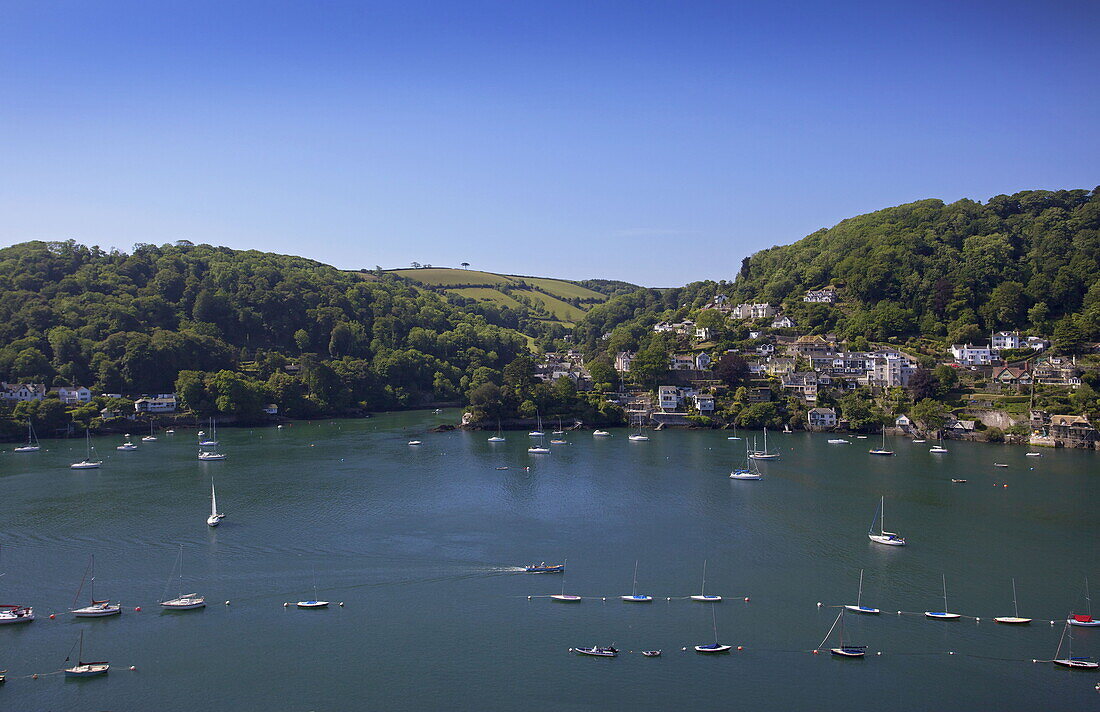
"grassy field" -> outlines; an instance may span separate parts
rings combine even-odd
[[[408,269],[390,270],[389,272],[397,276],[428,286],[440,286],[444,287],[465,284],[488,285],[499,285],[516,284],[515,280],[502,275],[474,270],[468,270],[448,268],[424,268],[422,269]]]
[[[467,288],[447,289],[447,293],[486,302],[491,302],[516,309],[524,309],[523,305],[508,295],[494,289],[487,287],[471,287]]]
[[[524,295],[538,302],[542,303],[551,314],[557,319],[563,322],[574,323],[584,317],[584,310],[541,292],[531,290],[523,291]]]
[[[593,299],[603,302],[607,299],[605,295],[582,286],[559,280],[547,278],[523,277],[514,277],[514,279],[535,287],[561,298],[568,299],[572,298]]]

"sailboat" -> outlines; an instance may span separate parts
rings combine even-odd
[[[906,539],[893,532],[889,532],[884,529],[884,496],[880,498],[880,507],[876,510],[876,514],[868,531],[868,538],[873,542],[885,545],[894,546],[902,546],[906,545]],[[875,532],[875,524],[879,523],[879,530]]]
[[[1057,649],[1052,662],[1057,665],[1073,669],[1092,670],[1100,669],[1100,663],[1088,657],[1077,656],[1073,656],[1072,651],[1072,644],[1073,636],[1069,620],[1064,626],[1062,635]],[[1068,647],[1068,656],[1063,658],[1060,654],[1063,641],[1068,638],[1069,642]]]
[[[552,451],[546,446],[544,433],[542,432],[541,417],[539,417],[538,424],[538,429],[528,434],[530,435],[538,437],[538,443],[528,448],[528,453],[533,454],[548,454]]]
[[[857,597],[857,603],[853,605],[849,604],[844,605],[843,608],[857,613],[875,615],[881,613],[880,609],[871,607],[863,606],[861,602],[864,573],[864,569],[861,569],[859,587]]]
[[[928,449],[930,453],[940,454],[949,453],[948,449],[943,446],[942,441],[942,434],[938,434],[937,444]]]
[[[706,576],[707,560],[704,561],[701,590],[699,595],[691,595],[690,599],[695,601],[710,602],[718,602],[722,601],[722,596],[711,594],[705,594],[705,586]]]
[[[650,438],[642,432],[642,422],[640,417],[637,417],[635,425],[635,431],[627,437],[629,441],[648,441]]]
[[[727,436],[727,440],[741,440],[742,438],[738,436],[737,435],[737,430],[736,423],[734,423],[733,427],[734,435],[732,436]]]
[[[545,434],[542,429],[541,419],[541,415],[537,414],[537,428],[533,431],[529,432],[529,437],[543,437]]]
[[[938,612],[928,611],[925,612],[925,616],[932,619],[943,620],[956,620],[960,618],[960,614],[947,612],[949,611],[947,599],[945,574],[941,574],[943,585],[943,594],[944,606],[943,611]]]
[[[1018,625],[1029,624],[1033,619],[1019,617],[1018,612],[1017,596],[1014,577],[1012,580],[1014,615],[1010,617],[994,617],[994,622],[1006,624],[1014,624]]]
[[[212,417],[210,420],[212,431],[210,438],[204,439],[205,434],[204,430],[199,432],[199,440],[198,445],[202,447],[210,447],[217,446],[218,444],[216,433],[216,422]]]
[[[567,563],[567,558],[561,566],[562,580],[561,594],[554,594],[549,597],[553,600],[563,602],[580,602],[583,598],[577,595],[565,594],[565,567]]]
[[[631,595],[624,595],[619,598],[626,602],[650,602],[653,600],[652,596],[637,593],[637,578],[638,562],[636,559],[633,582],[632,593]]]
[[[154,427],[154,423],[151,417],[149,422],[150,430],[149,435],[141,437],[142,442],[156,442],[158,438],[156,437]]]
[[[35,619],[33,608],[27,606],[6,604],[8,605],[0,605],[0,625],[30,622]]]
[[[760,460],[778,459],[779,455],[778,452],[772,453],[768,451],[767,440],[767,430],[764,426],[763,431],[764,449],[760,451],[755,450],[749,453],[749,459]]]
[[[844,623],[845,609],[842,608],[838,613],[837,617],[829,631],[818,647],[823,648],[827,642],[833,631],[839,622],[840,627],[839,634],[839,646],[834,648],[830,648],[830,653],[838,657],[851,658],[861,658],[865,656],[867,646],[859,645],[845,644],[844,635]]]
[[[881,456],[892,456],[896,453],[885,448],[885,425],[882,428],[882,443],[880,448],[869,450],[869,454]]]
[[[40,451],[40,445],[29,416],[28,419],[28,429],[27,444],[25,445],[14,448],[14,452],[19,453],[27,453]]]
[[[564,435],[564,430],[563,430],[561,418],[559,416],[558,421],[558,429],[552,432],[552,435]]]
[[[314,597],[310,600],[300,601],[296,602],[296,607],[303,609],[318,609],[325,608],[329,605],[329,601],[318,600],[316,579],[316,575],[314,571]]]
[[[136,451],[138,448],[138,446],[132,443],[130,434],[125,434],[126,439],[122,445],[116,446],[116,450],[121,451]]]
[[[180,593],[174,599],[167,599],[167,592],[172,580],[172,575],[178,567],[179,575],[179,587],[182,592],[182,565],[183,547],[181,543],[177,559],[165,588],[163,596],[160,602],[160,606],[166,609],[173,610],[190,610],[205,607],[205,598],[194,593],[190,593],[186,594]]]
[[[89,580],[91,601],[89,605],[81,608],[73,608],[69,611],[76,617],[101,617],[121,614],[121,603],[113,604],[108,600],[96,600],[94,592],[94,553],[90,558],[89,566],[74,598],[73,606],[79,598],[85,580]]]
[[[83,637],[84,630],[81,630],[79,638],[79,646],[78,661],[75,666],[64,668],[64,675],[71,677],[89,677],[104,674],[109,671],[110,666],[107,661],[90,662],[86,663],[82,661]],[[67,656],[64,662],[68,663],[71,659]]]
[[[1085,597],[1087,612],[1084,614],[1074,614],[1069,617],[1068,624],[1081,627],[1096,627],[1100,626],[1100,621],[1093,619],[1091,612],[1091,601],[1089,591],[1088,579],[1086,575],[1085,580]]]
[[[500,442],[504,442],[505,438],[503,437],[500,422],[498,418],[498,427],[495,435],[488,438],[487,441],[493,443]]]
[[[758,468],[755,464],[747,447],[746,448],[746,455],[745,466],[734,470],[730,474],[728,478],[740,480],[760,480],[762,476]]]
[[[216,496],[213,480],[211,480],[211,513],[207,520],[207,524],[212,527],[217,526],[225,515],[217,511]]]
[[[716,624],[716,613],[714,608],[711,608],[712,612],[712,626],[714,634],[714,643],[694,645],[694,650],[699,653],[714,654],[728,652],[732,646],[719,643]]]
[[[69,469],[92,469],[99,468],[103,464],[101,460],[93,459],[94,448],[90,443],[90,430],[86,428],[86,456],[82,461],[71,464]]]

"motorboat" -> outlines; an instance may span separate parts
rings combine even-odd
[[[610,437],[610,433],[607,431],[599,429],[593,431],[593,437]]]
[[[850,441],[845,439],[829,439],[827,442],[830,444],[850,444]]]
[[[116,450],[121,451],[136,451],[139,447],[130,441],[130,434],[125,434],[126,440],[122,445],[116,446]]]
[[[203,461],[222,461],[227,459],[227,457],[224,453],[220,453],[208,451],[200,451],[198,455],[198,460]]]
[[[642,651],[642,655],[646,657],[657,657],[661,656],[662,650],[649,650],[647,651]]]
[[[418,446],[422,444],[423,443],[419,440],[410,440],[408,443],[409,446]]]
[[[578,654],[583,655],[601,657],[616,657],[620,651],[613,646],[602,647],[598,646],[592,646],[590,647],[576,647],[571,650]]]
[[[565,564],[548,564],[542,562],[537,565],[528,565],[524,567],[524,573],[563,573],[565,570]]]

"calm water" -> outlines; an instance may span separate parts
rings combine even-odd
[[[1083,605],[1082,578],[1088,573],[1100,598],[1098,454],[1060,451],[1025,459],[1024,448],[950,442],[950,455],[932,456],[926,446],[895,439],[896,458],[869,457],[874,438],[833,447],[817,434],[774,435],[784,459],[762,464],[767,479],[743,483],[726,478],[745,446],[719,432],[660,432],[648,443],[628,443],[625,430],[604,441],[576,432],[550,456],[528,456],[526,433],[508,433],[506,444],[487,444],[487,433],[426,434],[427,427],[456,418],[456,412],[390,414],[369,420],[295,424],[283,429],[219,431],[227,462],[199,463],[192,430],[117,453],[118,437],[95,441],[107,461],[101,471],[70,471],[66,466],[84,454],[82,441],[49,441],[38,455],[0,454],[1,600],[34,605],[40,618],[29,625],[0,627],[0,667],[10,671],[0,694],[1,709],[542,710],[721,708],[803,709],[842,705],[850,709],[1082,709],[1096,705],[1099,676],[1029,662],[1053,657],[1066,611]],[[854,602],[860,569],[866,568],[863,603],[884,609],[882,617],[848,619],[848,636],[883,654],[852,662],[812,655],[837,614],[829,605]],[[46,616],[68,609],[92,552],[96,555],[97,594],[124,602],[124,615],[98,621]],[[680,648],[713,640],[710,604],[664,599],[698,592],[703,559],[709,560],[707,590],[730,597],[716,607],[720,640],[746,649],[711,659]],[[180,544],[184,545],[184,593],[198,591],[211,603],[206,610],[169,614],[157,609]],[[108,677],[81,681],[24,675],[57,671],[82,628],[86,658],[112,662]],[[518,563],[569,559],[566,592],[595,597],[570,605],[536,597],[561,591],[562,576],[515,574]],[[875,546],[864,536],[881,494],[886,496],[887,525],[911,540],[904,549]],[[942,623],[895,611],[942,610],[940,574],[946,574],[952,610],[984,619]],[[1021,615],[1038,619],[1028,628],[996,626],[988,618],[1012,613],[1012,576],[1016,577]],[[613,643],[629,653],[612,660],[570,656],[569,646]],[[315,580],[320,597],[346,604],[321,611],[284,610],[283,603],[312,598]],[[214,530],[205,525],[211,474],[227,519]],[[1075,653],[1100,655],[1100,630],[1076,629]],[[636,558],[639,590],[661,598],[650,604],[625,604],[611,598],[629,592]],[[636,651],[663,648],[663,658],[643,659]],[[414,434],[425,442],[419,449],[405,445]]]

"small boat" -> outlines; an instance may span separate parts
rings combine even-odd
[[[858,435],[857,434],[856,439],[868,439],[868,436],[862,435]]]
[[[162,608],[169,610],[191,610],[205,607],[205,598],[194,593],[179,593],[175,598],[167,599],[167,593],[173,577],[172,574],[179,570],[179,578],[180,590],[182,590],[182,563],[183,547],[181,543],[178,555],[165,588],[163,596],[159,604]]]
[[[175,430],[173,429],[168,429],[164,431],[166,435],[167,434],[175,434]],[[280,424],[279,428],[283,427]]]
[[[1019,617],[1015,582],[1014,577],[1012,580],[1014,615],[1010,617],[1006,616],[1002,617],[996,617],[992,620],[997,623],[1019,625],[1029,624],[1033,619]]]
[[[609,437],[610,433],[608,431],[597,429],[593,431],[593,437]]]
[[[916,444],[921,444],[926,443],[926,439],[913,439],[912,442]]]
[[[149,435],[141,437],[142,442],[155,442],[159,439],[155,435],[154,428],[154,424],[151,418],[149,423],[150,427],[150,431]]]
[[[316,573],[314,569],[313,580],[314,595],[313,599],[300,601],[296,601],[296,607],[302,609],[318,609],[327,608],[329,601],[318,600]]]
[[[206,522],[210,527],[216,527],[225,516],[223,513],[218,512],[216,501],[216,496],[213,479],[211,481],[211,511]]]
[[[550,599],[561,602],[579,602],[583,599],[581,596],[569,594],[565,594],[565,572],[564,570],[566,562],[562,564],[562,586],[560,594],[554,594],[550,596]]]
[[[646,657],[657,657],[661,656],[662,650],[649,650],[647,651],[642,651],[642,655]]]
[[[875,448],[868,450],[869,454],[881,456],[894,456],[895,452],[885,449],[885,426],[882,427],[882,443],[880,448]]]
[[[203,461],[222,461],[227,459],[226,454],[208,451],[200,451],[198,455],[198,460]]]
[[[442,414],[444,410],[437,408],[432,412],[435,414]]]
[[[884,529],[884,496],[880,498],[880,507],[876,510],[876,514],[868,531],[868,538],[873,542],[880,544],[891,546],[902,546],[906,545],[906,539],[893,532],[889,532]],[[874,528],[877,521],[880,529],[876,532]]]
[[[754,450],[748,454],[748,458],[755,460],[771,460],[780,458],[778,452],[773,453],[768,451],[767,440],[767,430],[764,426],[763,431],[764,450]]]
[[[845,439],[829,439],[827,442],[830,444],[850,444],[850,441]]]
[[[953,483],[966,483],[968,479],[962,479],[952,478],[951,481]]]
[[[0,605],[0,625],[31,622],[35,619],[34,609],[28,606],[16,605]]]
[[[699,653],[712,654],[724,653],[729,651],[732,646],[730,645],[719,643],[716,624],[716,617],[715,610],[712,606],[712,626],[714,634],[714,643],[700,644],[694,646],[694,650]]]
[[[1100,621],[1094,619],[1091,613],[1091,602],[1087,577],[1085,577],[1085,589],[1086,613],[1082,614],[1074,614],[1069,617],[1068,621],[1070,625],[1081,627],[1100,627]]]
[[[1024,454],[1027,457],[1043,457],[1043,454],[1039,452],[1028,452]]]
[[[79,639],[79,648],[78,661],[75,666],[64,668],[64,674],[68,677],[88,677],[106,674],[109,670],[110,666],[107,661],[90,662],[86,663],[82,661],[83,633],[82,629]],[[67,656],[64,662],[68,663],[71,659]]]
[[[793,432],[789,425],[790,424],[785,424],[782,432],[785,434],[790,434]]]
[[[419,440],[410,440],[408,443],[409,446],[418,446],[422,444],[423,443]]]
[[[499,466],[495,468],[495,469],[499,471],[502,470],[507,470],[511,469],[507,466]]]
[[[624,595],[620,596],[620,599],[625,602],[650,602],[653,600],[652,596],[637,593],[637,576],[638,562],[636,559],[633,582],[632,593],[631,595]]]
[[[14,453],[28,453],[40,451],[40,444],[34,430],[29,415],[28,418],[28,431],[27,444],[25,445],[14,448]]]
[[[501,428],[499,418],[498,420],[498,427],[495,435],[488,438],[487,441],[492,443],[503,442],[505,441]]]
[[[993,465],[994,467],[1003,468],[1007,468],[1009,464],[999,463],[994,463]]]
[[[1095,670],[1100,669],[1100,663],[1088,657],[1077,656],[1073,656],[1072,651],[1072,646],[1073,636],[1069,621],[1063,626],[1063,632],[1057,649],[1052,662],[1057,665],[1069,668],[1084,670]],[[1068,639],[1069,643],[1067,647],[1069,654],[1065,657],[1061,657],[1061,648],[1064,640]]]
[[[613,646],[602,647],[600,646],[592,646],[590,647],[577,647],[570,650],[576,653],[582,655],[601,657],[616,657],[620,651]]]
[[[529,437],[542,437],[546,434],[542,431],[537,429],[528,433]]]
[[[543,562],[537,565],[528,565],[524,567],[524,572],[541,574],[548,573],[564,573],[565,569],[565,564],[547,564]]]
[[[864,574],[864,570],[861,568],[859,587],[857,595],[857,603],[853,605],[849,604],[844,605],[843,608],[850,611],[863,614],[876,615],[881,613],[880,609],[875,608],[862,605],[861,600]]]
[[[842,608],[829,631],[818,647],[823,648],[826,644],[833,631],[839,623],[840,627],[839,632],[839,643],[838,647],[830,648],[830,653],[835,656],[846,658],[861,658],[865,656],[867,646],[846,644],[844,638],[844,623],[845,609]]]
[[[75,606],[83,587],[85,580],[89,581],[91,602],[88,606],[70,609],[70,613],[77,617],[102,617],[121,614],[121,603],[113,604],[108,600],[96,600],[94,596],[94,553],[90,558],[90,562],[76,594],[73,605]]]
[[[925,611],[925,616],[931,619],[942,620],[956,620],[961,618],[960,614],[947,612],[949,611],[947,599],[945,574],[941,574],[943,586],[943,595],[944,607],[943,611],[938,612],[930,611]]]
[[[755,465],[755,461],[750,456],[751,454],[746,447],[746,458],[744,466],[734,470],[729,474],[729,478],[739,480],[760,480],[763,474],[759,471],[759,467]]]
[[[139,447],[130,441],[130,434],[125,434],[126,440],[122,445],[116,446],[116,450],[121,451],[136,451]]]
[[[552,439],[551,441],[550,439],[550,444],[555,445],[561,445],[568,444],[568,441],[567,441],[563,439]]]
[[[705,559],[704,561],[701,590],[699,595],[690,595],[690,600],[705,602],[718,602],[722,601],[722,596],[711,594],[705,594],[705,586],[707,562]]]
[[[95,469],[101,467],[102,460],[93,459],[94,448],[90,443],[90,431],[86,429],[86,457],[81,461],[70,465],[70,469]]]
[[[213,447],[218,445],[216,433],[216,422],[212,417],[210,421],[212,429],[211,437],[204,440],[205,432],[200,430],[198,433],[199,439],[198,445],[202,447]]]

